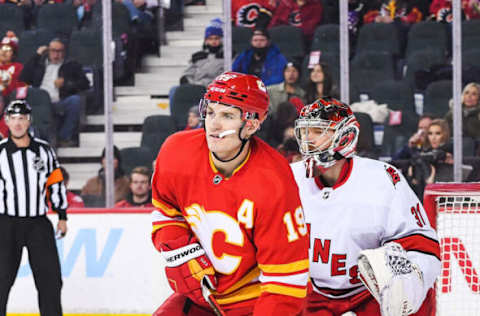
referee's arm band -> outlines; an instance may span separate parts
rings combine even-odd
[[[67,220],[67,217],[66,210],[62,209],[63,210],[54,210],[58,215],[59,216],[59,220]]]

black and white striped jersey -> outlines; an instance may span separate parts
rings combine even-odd
[[[19,217],[29,217],[42,216],[46,214],[48,210],[48,199],[51,203],[52,209],[58,213],[60,219],[66,219],[66,210],[68,206],[65,187],[62,174],[55,153],[48,143],[37,138],[32,138],[28,147],[20,148],[9,138],[0,141],[0,214]]]

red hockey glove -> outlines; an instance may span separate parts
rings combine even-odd
[[[191,236],[183,236],[175,240],[161,244],[162,254],[166,261],[166,275],[172,289],[177,293],[186,295],[196,303],[205,306],[209,306],[202,295],[201,283],[204,276],[211,290],[215,290],[217,283],[215,276],[215,271],[210,261],[206,255],[204,250],[195,237]]]

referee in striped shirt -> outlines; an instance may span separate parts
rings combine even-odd
[[[57,236],[62,237],[67,233],[66,214],[67,204],[66,191],[59,165],[54,152],[47,142],[30,136],[28,132],[31,122],[31,108],[25,100],[15,100],[10,103],[6,110],[6,123],[10,132],[10,136],[0,141],[0,316],[5,316],[9,292],[15,280],[21,259],[23,246],[27,248],[30,264],[38,293],[40,316],[62,316],[61,297],[62,280],[59,259],[52,224],[46,215],[48,208],[47,200],[51,203],[52,209],[58,213],[59,217],[57,228]]]

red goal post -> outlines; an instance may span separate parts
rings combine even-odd
[[[480,183],[439,183],[426,186],[424,194],[424,206],[432,226],[437,230],[441,251],[441,272],[436,284],[436,315],[454,315],[458,316],[469,315],[480,315],[480,188]]]

